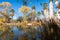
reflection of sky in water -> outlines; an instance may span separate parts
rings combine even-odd
[[[22,35],[24,33],[23,30],[18,30],[18,28],[16,27],[14,27],[13,30],[15,36],[18,35]]]
[[[22,36],[24,32],[22,31],[24,30],[20,30],[20,32],[17,27],[15,27],[13,28],[14,36],[13,40],[18,40],[18,36]]]
[[[18,28],[16,27],[14,27],[13,30],[15,36],[18,35]]]
[[[18,40],[19,35],[21,37],[24,33],[24,31],[22,30],[20,30],[16,27],[15,27],[12,29],[14,33],[14,36],[12,40]],[[40,39],[40,36],[37,31],[37,30],[40,28],[36,27],[35,28],[36,33],[35,31],[35,37],[39,39]],[[28,35],[28,36],[31,40],[32,35],[28,32],[25,34]],[[43,31],[43,28],[41,28],[41,31]],[[0,38],[0,40],[1,40],[1,39]]]
[[[13,40],[18,40],[18,28],[16,27],[13,28],[14,36]]]

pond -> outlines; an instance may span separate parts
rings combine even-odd
[[[18,30],[18,28],[16,27],[13,28],[14,36],[13,40],[17,40],[18,38],[18,36],[22,36],[24,33],[24,31],[22,30]]]
[[[38,40],[39,39],[40,40],[41,37],[38,30],[40,28],[37,27],[33,29],[27,29],[29,30],[25,33],[23,29],[20,28],[20,29],[15,26],[15,27],[12,28],[12,29],[14,36],[10,39],[12,40],[18,40],[20,36],[21,39],[22,36],[26,36],[27,37],[31,40],[32,40],[33,36]],[[8,34],[6,38],[6,40],[9,40],[10,38],[9,33]],[[43,31],[42,28],[41,31]],[[1,37],[0,39],[2,40]],[[1,33],[1,32],[0,31],[0,33]],[[6,32],[6,34],[7,34],[7,33]],[[6,35],[5,34],[5,36],[6,36]]]

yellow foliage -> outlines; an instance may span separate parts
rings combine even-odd
[[[21,23],[21,26],[25,28],[26,28],[26,27],[28,23],[29,22],[25,21]]]
[[[0,22],[3,22],[3,18],[0,18]]]
[[[29,7],[23,6],[20,8],[19,7],[19,12],[23,12],[24,13],[29,11],[31,9]]]
[[[7,29],[5,27],[1,26],[0,25],[0,30],[5,31]]]
[[[2,5],[5,6],[10,7],[12,5],[8,2],[2,2]]]

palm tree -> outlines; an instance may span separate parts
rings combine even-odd
[[[36,9],[35,6],[32,6],[32,10],[35,10]]]
[[[14,13],[15,12],[14,9],[11,9],[10,12]]]
[[[39,12],[37,14],[39,17],[41,13]]]
[[[32,6],[31,18],[33,19],[30,20],[34,21],[35,17],[35,8],[36,10],[35,6]]]
[[[44,3],[44,9],[47,9],[47,3]]]
[[[37,19],[39,23],[40,19],[41,12],[38,12],[37,15],[38,19]]]
[[[40,17],[41,12],[38,12],[37,15],[39,19]]]
[[[47,20],[48,17],[48,12],[47,3],[44,3],[44,15]]]

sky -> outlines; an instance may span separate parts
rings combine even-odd
[[[0,3],[4,2],[8,2],[13,6],[11,6],[15,11],[13,19],[14,18],[15,19],[19,17],[19,16],[23,16],[23,13],[19,12],[18,13],[18,9],[22,6],[23,6],[23,4],[22,0],[18,0],[20,1],[18,3],[17,0],[0,0]],[[38,3],[37,0],[27,0],[28,2],[27,6],[31,8],[34,4],[36,7],[36,12],[43,10],[43,5],[42,7],[40,3],[42,3],[42,4],[46,2],[46,4],[47,2],[49,6],[49,0],[38,0]],[[60,3],[60,0],[59,1]],[[54,5],[54,2],[53,3]],[[55,9],[54,8],[54,10],[55,10]]]

